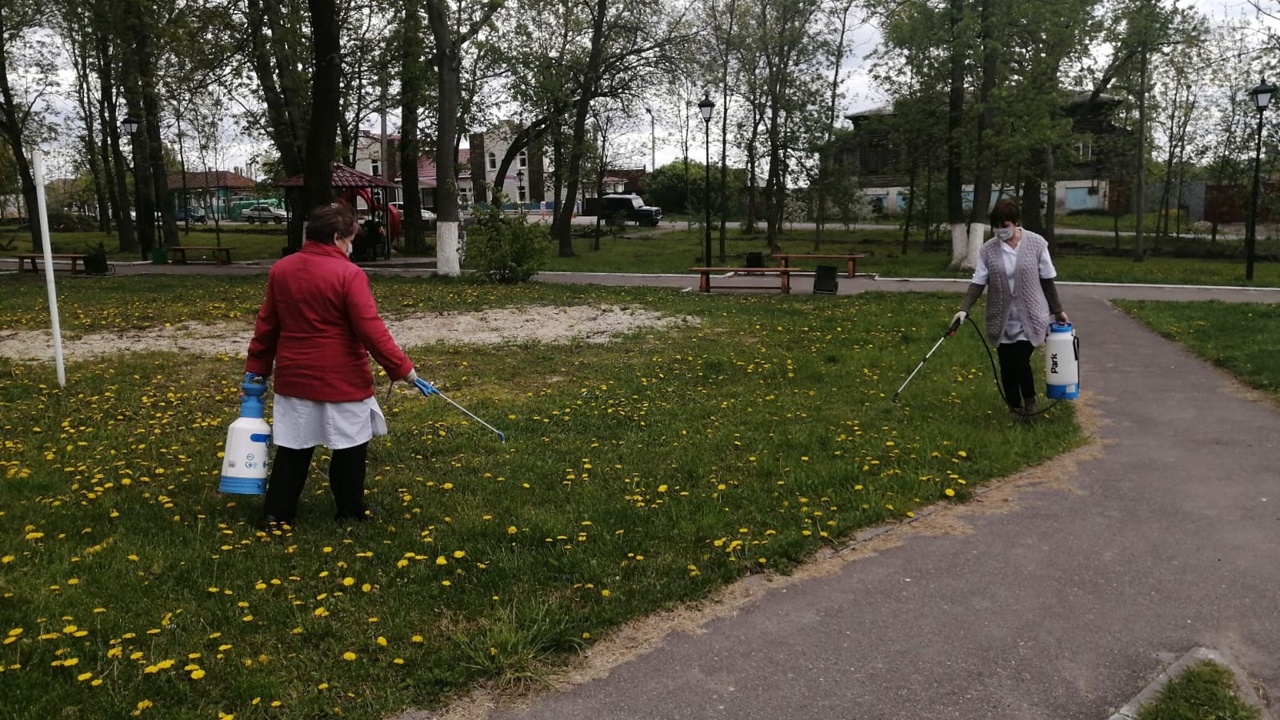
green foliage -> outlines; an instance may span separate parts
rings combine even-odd
[[[530,224],[524,212],[512,217],[505,216],[500,208],[494,206],[486,209],[479,221],[468,232],[465,252],[467,265],[488,280],[507,284],[525,282],[542,269],[552,254],[553,244],[546,225]]]
[[[686,188],[686,170],[684,161],[676,161],[659,168],[646,179],[645,203],[663,208],[665,216],[702,213],[704,209],[703,197],[705,192],[706,166],[697,162],[688,162],[688,184]],[[727,178],[724,208],[728,217],[735,218],[741,214],[741,206],[745,193],[745,175],[742,169],[730,168]],[[722,207],[720,188],[720,167],[712,164],[710,182],[713,215]]]
[[[1189,667],[1169,682],[1154,701],[1141,707],[1137,720],[1253,720],[1258,717],[1258,710],[1237,698],[1234,693],[1235,683],[1231,670],[1208,659]]]

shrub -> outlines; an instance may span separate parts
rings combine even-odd
[[[505,216],[499,207],[487,208],[467,234],[466,247],[466,263],[479,274],[492,281],[509,284],[527,281],[544,266],[551,255],[552,245],[547,226],[529,224],[524,213],[511,217]]]

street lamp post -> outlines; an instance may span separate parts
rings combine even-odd
[[[650,173],[656,171],[656,129],[654,113],[651,107],[646,106],[645,111],[649,114],[651,122],[651,165],[649,171]]]
[[[1258,113],[1251,205],[1246,237],[1246,280],[1252,281],[1253,276],[1255,257],[1258,207],[1260,179],[1260,164],[1261,140],[1263,125],[1263,115],[1276,89],[1263,78],[1261,84],[1250,91]]]
[[[144,242],[143,233],[143,211],[141,205],[141,195],[138,180],[138,165],[136,133],[141,125],[140,121],[129,114],[120,123],[120,127],[123,132],[130,136],[133,161],[132,173],[134,181],[135,196],[134,227],[138,236],[140,253],[144,261],[151,242]]]
[[[706,91],[703,99],[699,101],[698,106],[704,122],[705,153],[704,172],[705,181],[704,188],[705,226],[704,259],[706,268],[711,266],[711,210],[710,187],[709,136],[709,125],[715,104],[709,97],[709,91]]]
[[[516,174],[517,180],[517,200],[522,208],[525,201],[525,186],[524,184],[525,174],[523,170],[519,170]]]

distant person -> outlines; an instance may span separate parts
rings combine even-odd
[[[990,341],[997,344],[1003,394],[1014,420],[1029,421],[1039,412],[1030,358],[1035,349],[1045,342],[1052,318],[1063,324],[1069,321],[1059,299],[1054,281],[1057,274],[1050,257],[1045,238],[1020,226],[1020,208],[1013,200],[1002,200],[991,210],[990,221],[995,236],[981,247],[971,283],[953,322],[963,322],[971,308],[989,283],[992,289],[985,306],[985,332]]]
[[[396,344],[379,315],[366,273],[349,260],[359,227],[349,206],[320,206],[310,213],[302,249],[275,263],[270,270],[264,301],[259,310],[245,368],[247,376],[274,377],[273,439],[276,446],[259,528],[293,523],[316,445],[326,445],[332,452],[328,476],[339,522],[366,520],[369,515],[364,496],[368,444],[373,436],[387,434],[386,419],[375,398],[374,380],[368,361],[370,354],[392,379],[412,383],[428,396],[436,391],[433,385],[417,377],[411,361]]]

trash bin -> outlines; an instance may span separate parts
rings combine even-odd
[[[763,252],[748,252],[746,255],[746,261],[745,266],[749,268],[763,268],[764,266]]]
[[[163,247],[154,247],[151,253],[151,263],[153,264],[162,265],[167,264],[169,259],[168,256],[167,248]]]
[[[813,290],[814,294],[836,294],[838,286],[838,280],[837,275],[838,269],[834,266],[824,265],[820,265],[816,267]]]

